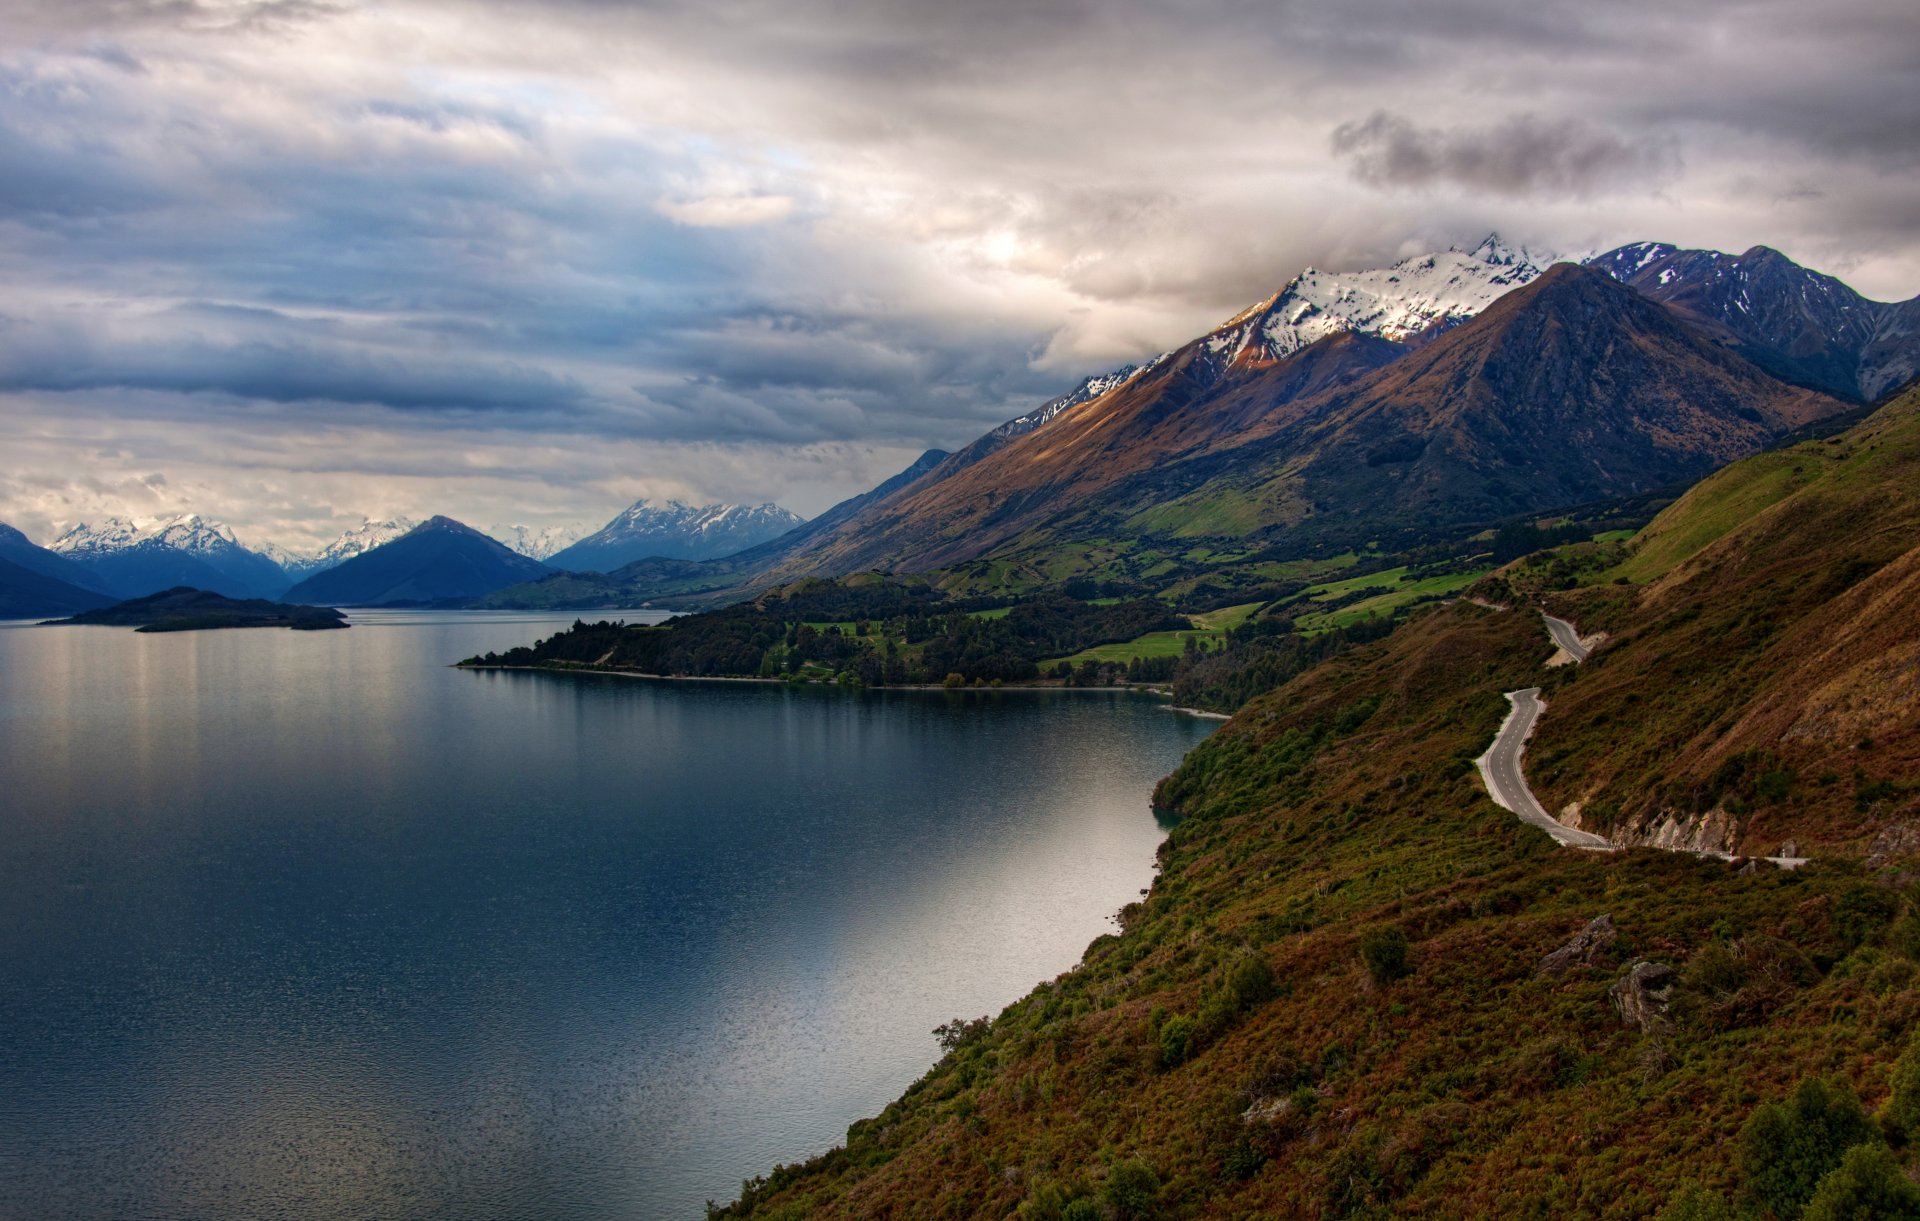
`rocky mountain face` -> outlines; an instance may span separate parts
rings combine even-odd
[[[400,537],[370,548],[296,584],[286,595],[288,601],[349,606],[422,605],[475,598],[507,586],[540,578],[552,571],[547,566],[518,554],[498,541],[452,519],[436,516]]]
[[[1647,242],[1625,246],[1596,257],[1590,263],[1644,293],[1716,328],[1737,351],[1780,377],[1859,402],[1869,402],[1912,379],[1920,369],[1920,297],[1897,303],[1870,301],[1837,279],[1801,266],[1774,249],[1759,245],[1739,255]]]
[[[644,558],[695,560],[727,556],[773,540],[804,523],[804,519],[772,503],[750,506],[723,504],[689,506],[675,499],[659,504],[642,498],[596,532],[553,554],[550,561],[555,568],[577,571],[606,572]]]
[[[92,585],[92,578],[81,566],[62,556],[33,544],[24,534],[9,525],[0,522],[0,619],[39,618],[71,614],[109,604],[113,599]]]
[[[96,526],[84,523],[73,527],[49,546],[87,572],[94,584],[117,597],[136,597],[178,586],[190,586],[236,598],[275,597],[287,587],[290,578],[274,560],[239,543],[228,526],[196,514],[184,514],[143,525],[115,516]]]

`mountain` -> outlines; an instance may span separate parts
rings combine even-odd
[[[1258,698],[1189,753],[1155,795],[1172,822],[1150,890],[1124,907],[1076,966],[988,1016],[961,1014],[937,1031],[939,1061],[901,1096],[848,1128],[843,1146],[753,1178],[717,1216],[1329,1217],[1896,1217],[1920,1215],[1910,1175],[1920,1130],[1920,899],[1909,886],[1920,857],[1920,651],[1911,610],[1920,594],[1920,393],[1907,392],[1846,433],[1753,456],[1697,484],[1628,543],[1590,541],[1527,556],[1500,576],[1510,610],[1457,599],[1425,609],[1383,639],[1344,651]],[[1541,688],[1547,705],[1521,766],[1553,808],[1637,845],[1618,852],[1565,849],[1490,801],[1474,767],[1510,711],[1506,693]],[[1735,850],[1813,856],[1800,868],[1644,847],[1677,821]],[[1535,598],[1589,630],[1612,631],[1583,665],[1555,668]],[[1859,1187],[1863,1158],[1882,1176],[1884,1205]]]
[[[580,540],[584,534],[583,529],[573,526],[551,526],[536,528],[523,525],[505,525],[497,524],[487,529],[487,533],[519,554],[535,560],[544,561]]]
[[[500,542],[450,518],[435,516],[398,538],[370,548],[301,581],[286,593],[287,601],[356,606],[413,605],[474,598],[509,585],[534,580],[552,571],[545,565],[517,554]]]
[[[868,569],[923,571],[991,557],[1009,562],[1066,547],[1144,547],[1143,540],[1234,537],[1283,559],[1376,541],[1386,548],[1472,525],[1691,480],[1845,404],[1779,380],[1725,347],[1709,330],[1597,270],[1564,264],[1503,293],[1480,313],[1412,346],[1344,329],[1276,357],[1262,335],[1263,308],[1160,359],[1111,392],[1077,406],[947,478],[930,477],[863,511],[759,576],[774,580]]]
[[[708,559],[726,556],[772,540],[803,523],[804,519],[772,503],[755,506],[716,504],[694,507],[673,499],[659,505],[642,498],[598,530],[550,557],[551,566],[565,570],[607,572],[643,558]]]
[[[766,569],[858,514],[863,508],[915,483],[937,469],[951,456],[945,450],[927,450],[910,466],[869,491],[843,500],[817,517],[765,543],[719,559],[700,561],[654,558],[638,560],[606,573],[563,571],[524,585],[500,589],[475,604],[489,609],[626,608],[663,596],[704,598],[725,591],[743,575]]]
[[[1451,250],[1411,257],[1385,268],[1338,274],[1309,267],[1272,297],[1235,316],[1207,337],[1210,351],[1231,361],[1276,360],[1333,335],[1351,331],[1404,343],[1479,314],[1499,297],[1538,278],[1554,260],[1507,244],[1492,233],[1471,251]]]
[[[1847,432],[1750,457],[1702,481],[1640,531],[1610,566],[1579,566],[1579,588],[1569,591],[1531,589],[1552,565],[1517,568],[1505,578],[1524,596],[1541,596],[1584,629],[1609,631],[1604,664],[1556,696],[1534,746],[1551,762],[1535,784],[1549,808],[1624,842],[1679,844],[1727,851],[1771,853],[1789,839],[1810,854],[1864,856],[1920,813],[1913,780],[1920,772],[1920,649],[1912,609],[1920,603],[1920,386],[1900,393]],[[1607,727],[1626,722],[1634,732],[1616,737]]]
[[[1643,241],[1596,256],[1590,263],[1651,297],[1716,327],[1737,351],[1777,376],[1859,402],[1868,402],[1920,373],[1920,296],[1897,304],[1868,300],[1837,279],[1801,266],[1777,251],[1761,245],[1736,255]]]
[[[72,614],[105,606],[114,600],[110,597],[17,563],[0,551],[0,619],[38,619]]]
[[[418,524],[408,517],[377,520],[368,518],[359,526],[346,530],[335,540],[316,552],[293,552],[270,544],[262,551],[276,561],[295,581],[334,567],[347,560],[402,536],[416,528]]]
[[[79,565],[105,591],[120,597],[135,597],[183,585],[241,598],[278,596],[288,585],[288,576],[274,560],[239,543],[229,527],[196,514],[184,514],[143,525],[113,516],[97,527],[80,523],[54,541],[50,549]]]
[[[32,543],[20,530],[0,522],[0,558],[29,571],[54,580],[98,593],[109,593],[84,566],[65,556]]]

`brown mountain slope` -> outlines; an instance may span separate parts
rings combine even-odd
[[[1265,435],[1293,416],[1296,406],[1391,361],[1405,349],[1372,336],[1343,332],[1278,360],[1227,360],[1199,339],[1110,393],[1067,410],[1046,428],[1019,438],[955,474],[926,479],[864,514],[822,545],[790,557],[767,576],[780,579],[812,572],[837,573],[877,567],[917,572],[973,558],[989,549],[1072,515],[1092,497],[1170,461],[1224,448],[1234,439]]]
[[[1491,739],[1506,707],[1498,692],[1547,681],[1538,618],[1458,603],[1418,616],[1386,640],[1349,653],[1256,700],[1188,757],[1160,794],[1185,815],[1161,850],[1158,879],[1070,973],[1036,987],[990,1022],[948,1031],[953,1049],[877,1116],[851,1124],[845,1146],[750,1183],[727,1217],[1314,1218],[1650,1218],[1694,1179],[1724,1198],[1742,1186],[1742,1124],[1814,1074],[1847,1080],[1871,1108],[1888,1098],[1892,1061],[1910,1037],[1920,997],[1910,905],[1856,862],[1749,870],[1673,852],[1570,852],[1490,804],[1472,777],[1471,760]],[[1641,958],[1675,968],[1669,1001],[1624,1022],[1609,994]],[[1543,961],[1603,914],[1607,931],[1556,971]]]
[[[1199,512],[1228,495],[1258,507],[1247,526],[1282,544],[1474,523],[1690,481],[1796,426],[1844,409],[1838,400],[1778,381],[1675,313],[1597,271],[1562,265],[1396,361],[1400,347],[1362,335],[1337,335],[1278,361],[1223,362],[1205,340],[955,474],[906,489],[762,577],[879,567],[915,572],[1015,549],[1107,535],[1133,536],[1169,527],[1163,517],[1141,517],[1173,502]]]
[[[1805,851],[1863,853],[1908,837],[1920,844],[1920,390],[1909,390],[1846,434],[1757,457],[1718,474],[1650,524],[1622,565],[1599,574],[1600,586],[1554,596],[1553,603],[1586,627],[1609,627],[1616,636],[1553,695],[1534,748],[1538,785],[1551,808],[1577,811],[1582,824],[1638,842],[1685,842],[1707,847],[1770,852],[1789,839]],[[1614,573],[1650,582],[1625,589],[1610,584]]]

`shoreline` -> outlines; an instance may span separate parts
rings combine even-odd
[[[818,687],[840,690],[839,684],[814,682],[791,683],[787,679],[752,676],[706,676],[649,674],[631,670],[601,669],[583,667],[523,666],[452,663],[450,668],[472,671],[507,671],[537,673],[598,675],[666,682],[710,682],[764,684],[787,687]],[[1147,686],[1076,687],[1055,683],[1002,683],[999,687],[973,686],[947,687],[943,684],[906,684],[851,688],[863,691],[897,691],[983,693],[1003,691],[1041,691],[1107,693],[1148,695],[1158,700],[1171,700],[1172,694],[1164,688]],[[1231,714],[1164,703],[1163,710],[1205,719],[1230,720]]]

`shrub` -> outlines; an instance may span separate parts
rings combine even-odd
[[[1226,987],[1236,1007],[1243,1011],[1271,999],[1275,994],[1275,980],[1271,969],[1263,954],[1253,953],[1242,957],[1227,974]]]
[[[1915,1037],[1895,1063],[1891,1078],[1891,1096],[1882,1113],[1883,1124],[1895,1138],[1904,1142],[1920,1137],[1920,1037]]]
[[[1411,969],[1409,962],[1409,943],[1404,931],[1395,925],[1367,930],[1359,940],[1359,955],[1375,986],[1384,986],[1409,974]]]
[[[1851,1090],[1843,1084],[1810,1079],[1801,1083],[1791,1098],[1763,1106],[1754,1113],[1741,1131],[1739,1157],[1747,1192],[1757,1206],[1786,1221],[1800,1217],[1822,1179],[1838,1166],[1849,1149],[1875,1141],[1876,1132]]]
[[[1160,1058],[1163,1066],[1172,1067],[1181,1063],[1189,1056],[1196,1020],[1190,1015],[1180,1015],[1166,1021],[1160,1028]]]
[[[1125,1160],[1112,1165],[1101,1193],[1101,1199],[1119,1221],[1142,1221],[1155,1215],[1161,1184],[1153,1169],[1141,1160]]]
[[[1802,1216],[1808,1221],[1920,1221],[1920,1189],[1907,1180],[1893,1154],[1884,1145],[1866,1144],[1848,1150],[1839,1166],[1823,1179]]]
[[[1850,886],[1835,904],[1832,921],[1835,933],[1851,948],[1873,938],[1893,920],[1898,910],[1898,903],[1893,894],[1878,886],[1863,883]]]
[[[1657,1216],[1656,1221],[1736,1221],[1736,1214],[1723,1196],[1698,1184],[1689,1182],[1681,1187]]]

